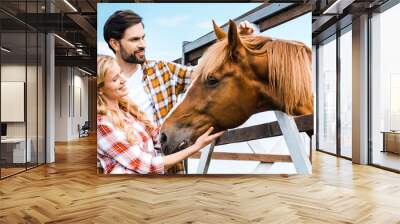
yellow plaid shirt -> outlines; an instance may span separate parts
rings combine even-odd
[[[191,80],[190,78],[193,68],[180,65],[175,63],[162,61],[147,61],[142,65],[143,73],[143,78],[142,80],[144,84],[145,90],[151,97],[151,101],[154,113],[153,119],[159,127],[168,113],[175,105],[177,102],[178,96],[186,90],[189,85]],[[184,173],[184,168],[183,163],[179,163],[174,167],[168,170],[168,173]]]

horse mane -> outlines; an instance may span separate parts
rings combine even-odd
[[[278,39],[273,39],[269,37],[251,35],[253,36],[241,36],[241,40],[244,46],[250,54],[265,57],[265,63],[267,63],[267,71],[264,73],[269,76],[267,85],[268,89],[274,92],[276,96],[280,97],[281,106],[287,114],[293,114],[294,108],[303,105],[312,105],[313,99],[311,87],[311,49],[302,43],[297,41],[290,41]],[[195,70],[195,77],[200,75],[202,79],[207,79],[207,76],[213,73],[230,59],[228,55],[228,42],[226,37],[224,40],[219,41],[207,49]]]

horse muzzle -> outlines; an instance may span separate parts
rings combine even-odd
[[[191,131],[187,130],[176,130],[171,129],[165,130],[162,129],[159,138],[159,140],[161,144],[161,148],[164,155],[168,155],[182,150],[192,145],[193,143],[190,139],[191,135]]]

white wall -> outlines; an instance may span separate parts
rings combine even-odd
[[[56,131],[55,136],[55,141],[67,141],[79,138],[78,128],[78,124],[83,125],[88,119],[88,78],[83,76],[84,74],[75,68],[69,67],[56,67],[55,100],[55,127]],[[80,105],[82,111],[80,112]]]
[[[25,82],[26,69],[25,65],[11,64],[7,65],[7,64],[1,66],[1,81],[12,81]],[[7,137],[25,137],[25,122],[7,122]],[[32,66],[27,66],[28,73],[31,73],[34,68],[36,73],[36,69]],[[35,89],[35,94],[28,92],[27,95],[28,97],[32,98],[33,96],[36,97],[36,91]],[[0,108],[3,110],[7,110],[7,108]],[[31,102],[32,100],[28,100],[27,102]],[[28,117],[28,120],[32,120],[30,119]]]
[[[72,99],[74,100],[74,102],[70,104],[75,106],[72,108],[71,131],[70,135],[71,133],[72,138],[77,138],[79,137],[78,128],[78,123],[81,127],[83,125],[85,121],[88,121],[88,78],[86,77],[81,76],[82,74],[79,70],[75,70],[74,73],[74,80],[73,84],[74,88]],[[79,72],[77,76],[77,71]]]
[[[55,70],[55,128],[55,141],[68,141],[68,131],[69,103],[68,104],[69,98],[69,78],[70,80],[69,69],[66,67],[56,67]]]
[[[1,81],[8,82],[6,81],[15,82],[22,82],[26,83],[26,105],[22,109],[22,113],[26,113],[27,117],[26,121],[20,122],[7,122],[7,138],[25,138],[25,134],[29,140],[31,150],[32,160],[35,163],[37,158],[39,158],[39,163],[44,163],[44,122],[44,98],[43,79],[44,75],[40,66],[38,67],[29,65],[27,66],[19,64],[3,64],[1,67]],[[2,112],[13,113],[13,111],[6,111],[11,109],[9,108],[1,108]],[[37,152],[40,155],[37,157]],[[20,93],[24,95],[24,92]],[[3,98],[8,96],[2,96]]]

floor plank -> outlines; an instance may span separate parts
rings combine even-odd
[[[93,136],[66,144],[60,143],[56,145],[56,163],[42,166],[0,181],[0,223],[180,223],[400,223],[400,175],[369,166],[354,165],[349,161],[318,152],[313,153],[313,176],[259,175],[223,175],[204,177],[200,176],[182,177],[171,176],[165,177],[102,176],[96,174],[96,140]]]

